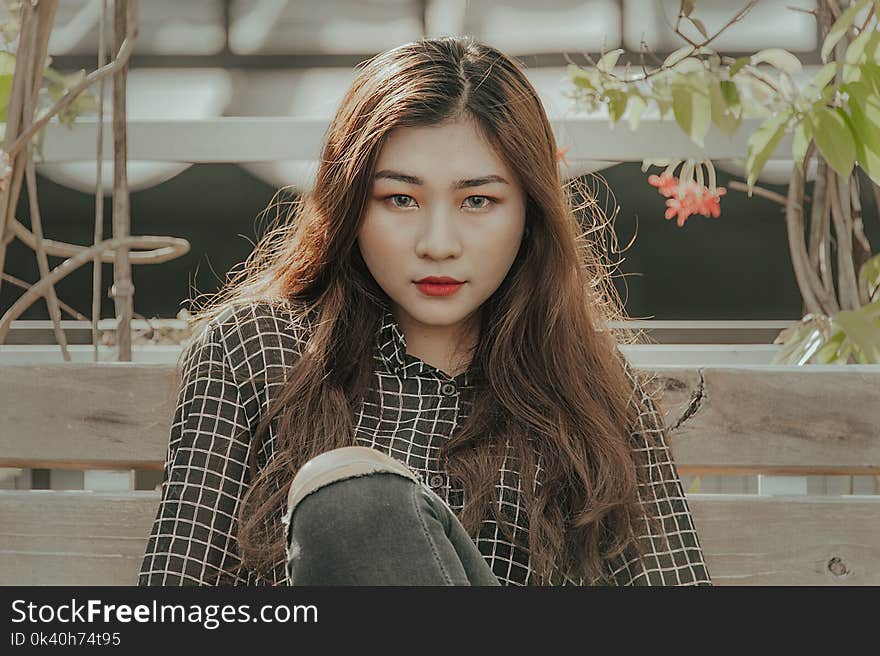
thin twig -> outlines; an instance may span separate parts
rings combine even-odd
[[[869,240],[864,231],[860,193],[857,171],[854,171],[849,181],[850,202],[852,211],[852,226],[854,267],[857,274],[861,271],[862,266],[871,256],[873,251]],[[858,286],[860,306],[870,302],[870,296],[866,281],[858,278]]]
[[[824,202],[821,217],[821,226],[822,236],[821,247],[819,253],[819,270],[825,290],[837,299],[837,293],[834,286],[834,277],[831,263],[832,259],[831,250],[833,245],[836,249],[836,242],[831,233],[831,194],[827,193]]]
[[[109,75],[113,75],[127,64],[133,49],[133,38],[127,38],[121,45],[114,61],[102,68],[92,72],[66,93],[45,113],[17,138],[7,151],[11,157],[15,153],[20,150],[24,143],[43,127],[56,115],[70,104],[83,92],[97,81]]]
[[[788,202],[785,196],[771,190],[757,186],[753,186],[752,190],[754,194],[760,196],[784,206]],[[732,180],[727,183],[728,188],[747,193],[749,189],[746,183],[735,180]],[[810,202],[810,197],[805,194],[804,199],[805,202]]]
[[[36,255],[38,264],[38,268],[41,278],[47,276],[49,272],[49,266],[47,256],[42,244],[42,227],[37,195],[36,177],[32,160],[28,157],[26,165],[26,179],[32,224],[37,242]],[[61,312],[58,299],[54,287],[50,285],[44,295],[57,342],[60,347],[64,360],[70,362],[71,358],[67,346],[66,336],[60,324],[61,318]]]
[[[818,301],[824,315],[828,316],[839,311],[840,307],[833,291],[828,289],[820,278],[818,273],[810,264],[804,234],[804,221],[803,198],[805,182],[804,172],[809,162],[816,152],[815,143],[811,140],[808,145],[804,160],[805,164],[803,168],[794,166],[792,171],[797,173],[796,178],[793,174],[789,188],[789,202],[786,206],[786,220],[790,252],[790,256],[795,269],[796,277],[800,276],[813,297]],[[804,299],[806,305],[806,295]]]
[[[105,78],[100,78],[98,85],[98,101],[96,173],[95,212],[93,244],[100,242],[103,237],[103,182],[102,178],[103,164],[103,131]],[[97,252],[93,264],[92,307],[92,315],[91,324],[93,347],[93,359],[96,363],[99,357],[98,348],[98,323],[101,312],[101,279],[102,275],[101,254]],[[99,38],[98,69],[102,69],[106,63],[106,28],[107,0],[101,0]]]
[[[190,249],[190,244],[186,239],[174,237],[154,236],[133,236],[132,248],[149,249],[130,253],[130,258],[133,264],[159,264],[176,258],[186,254]],[[45,239],[43,243],[46,252],[49,256],[58,257],[72,257],[89,246]],[[33,234],[15,218],[10,225],[11,233],[31,249],[35,248],[36,240]],[[99,255],[102,263],[114,263],[116,254],[111,251],[105,251]]]
[[[113,207],[112,216],[113,234],[115,238],[124,239],[130,236],[130,207],[127,176],[126,84],[127,78],[127,66],[121,66],[113,77],[113,124],[114,160]],[[128,248],[123,246],[117,250],[115,264],[113,269],[114,280],[111,292],[115,305],[115,315],[118,323],[117,334],[118,356],[119,361],[131,361],[131,325],[134,292]],[[129,0],[116,0],[114,4],[114,46],[120,48],[130,37]]]
[[[808,251],[811,264],[815,270],[819,270],[819,253],[822,235],[820,214],[826,201],[827,179],[825,175],[825,162],[820,156],[817,165],[817,172],[814,184],[814,195],[815,201],[811,203],[811,211],[810,218]],[[805,168],[810,163],[805,162]]]
[[[21,38],[30,39],[29,50],[35,55],[28,61],[20,62],[25,68],[25,88],[23,96],[22,125],[26,130],[33,120],[36,104],[37,92],[42,81],[45,52],[40,46],[47,46],[48,40],[42,40],[37,44],[37,37],[42,28],[50,29],[52,25],[44,26],[43,21],[52,19],[53,11],[46,16],[46,11],[40,11],[27,34],[22,34]],[[45,277],[49,272],[48,258],[43,246],[43,236],[42,223],[38,200],[36,179],[32,155],[29,149],[21,153],[21,157],[24,161],[26,181],[32,229],[36,240],[35,252],[40,276]],[[61,326],[61,312],[54,286],[49,285],[44,295],[56,340],[65,361],[72,361],[68,348],[66,336]],[[29,70],[33,66],[33,75]]]
[[[837,0],[825,0],[825,4],[830,11],[835,21],[839,18],[841,14],[841,10],[836,1]]]
[[[874,15],[875,11],[875,5],[872,3],[870,6],[870,8],[865,20],[860,28],[860,33],[867,29],[868,25],[872,19]]]
[[[11,171],[0,195],[0,271],[4,271],[7,246],[11,238],[8,229],[9,222],[17,206],[22,180],[23,169],[20,160],[10,152],[10,145],[20,129],[26,73],[26,66],[22,63],[31,60],[28,49],[31,45],[30,39],[20,37],[16,54],[16,62],[6,114],[6,125],[4,139],[4,149],[8,154]],[[33,9],[29,3],[21,3],[20,35],[28,34],[33,16]],[[0,278],[0,287],[2,287],[2,278]]]
[[[817,172],[814,187],[814,201],[811,208],[809,255],[812,268],[818,271],[824,288],[829,295],[836,299],[832,275],[830,268],[830,198],[827,185],[827,163],[820,155],[817,162]]]
[[[138,237],[130,237],[123,239],[114,238],[106,240],[83,250],[76,255],[66,260],[53,269],[47,277],[43,278],[34,284],[23,294],[19,297],[0,319],[0,345],[3,344],[12,322],[16,319],[34,302],[43,296],[47,287],[54,284],[93,259],[95,252],[100,252],[104,250],[115,250],[121,247],[131,247]]]
[[[88,317],[79,312],[64,302],[59,297],[58,301],[60,309],[68,314],[76,320],[84,321],[88,321]],[[29,283],[19,279],[9,274],[4,273],[2,276],[4,280],[22,289],[27,289],[32,285]]]
[[[850,212],[848,180],[842,180],[829,166],[829,181],[828,185],[831,198],[831,213],[837,238],[838,285],[842,309],[855,310],[859,308],[858,285],[854,267],[852,243],[852,218]]]
[[[785,214],[788,240],[791,258],[797,283],[808,312],[815,315],[826,314],[817,296],[815,286],[811,283],[809,275],[812,271],[809,264],[803,237],[803,230],[802,197],[804,186],[804,177],[803,172],[799,167],[793,166],[788,189],[788,201],[785,205]]]

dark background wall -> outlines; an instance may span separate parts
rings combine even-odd
[[[663,219],[664,199],[647,182],[647,173],[641,173],[639,163],[625,163],[601,171],[621,209],[614,225],[620,246],[627,245],[637,230],[635,244],[614,259],[624,258],[616,282],[630,317],[661,319],[795,319],[802,316],[801,302],[790,263],[782,206],[762,198],[731,190],[721,199],[721,218],[691,217],[683,228]],[[158,265],[133,266],[136,312],[148,317],[172,317],[197,294],[217,291],[229,269],[246,258],[266,224],[257,217],[270,203],[276,190],[234,164],[196,165],[160,186],[131,194],[132,234],[186,237],[193,247],[186,256]],[[80,243],[91,242],[95,196],[70,190],[40,177],[38,191],[46,238]],[[90,314],[92,268],[86,265],[63,280],[56,288],[61,299],[86,315]],[[30,283],[38,278],[35,255],[16,240],[9,245],[5,272]],[[862,188],[866,232],[875,249],[880,245],[880,224],[872,195],[866,182]],[[0,314],[12,304],[22,291],[5,281],[0,290]],[[30,306],[21,319],[48,319],[44,301]],[[30,220],[24,191],[18,207],[18,217],[28,226]],[[114,316],[113,299],[102,299],[102,317]],[[105,200],[105,235],[110,237],[110,199]],[[103,265],[104,290],[112,283],[112,267]],[[614,206],[599,182],[600,206]],[[730,177],[718,170],[719,185],[726,185]],[[784,194],[785,186],[761,185]],[[50,257],[50,267],[61,261]]]

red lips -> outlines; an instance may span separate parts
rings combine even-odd
[[[417,280],[416,283],[424,283],[447,284],[459,284],[464,281],[462,281],[449,277],[439,277],[430,276]]]
[[[457,292],[464,283],[456,279],[449,277],[441,277],[429,276],[416,281],[417,286],[421,292],[429,296],[448,296]]]

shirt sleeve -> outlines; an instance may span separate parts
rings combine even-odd
[[[184,355],[175,413],[171,429],[158,510],[148,541],[139,576],[139,585],[210,585],[241,582],[245,579],[237,552],[236,531],[238,506],[246,488],[247,456],[251,434],[237,383],[233,379],[217,325],[204,330],[190,345]]]
[[[618,585],[654,585],[665,586],[708,585],[712,584],[686,497],[668,443],[668,436],[665,422],[652,397],[644,388],[631,368],[626,365],[627,375],[633,383],[633,400],[639,409],[638,418],[631,436],[633,449],[640,451],[642,466],[647,468],[647,476],[639,488],[639,495],[643,504],[657,515],[661,535],[651,528],[645,519],[639,539],[643,550],[643,559],[632,556],[624,557],[610,566],[613,581]]]

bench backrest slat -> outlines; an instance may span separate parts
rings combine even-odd
[[[690,495],[688,499],[711,575],[717,585],[787,585],[880,584],[880,497],[761,497],[745,495]],[[71,491],[19,491],[0,494],[0,585],[134,585],[159,498],[156,492],[124,493],[94,493]]]
[[[880,366],[869,372],[859,367],[823,368],[804,376],[803,370],[744,367],[740,368],[654,369],[664,387],[662,399],[668,425],[677,426],[671,433],[672,449],[682,473],[769,473],[880,474]],[[0,366],[0,399],[4,399],[0,420],[0,466],[91,469],[162,468],[176,396],[176,381],[173,365],[115,364],[62,364],[55,366]]]

